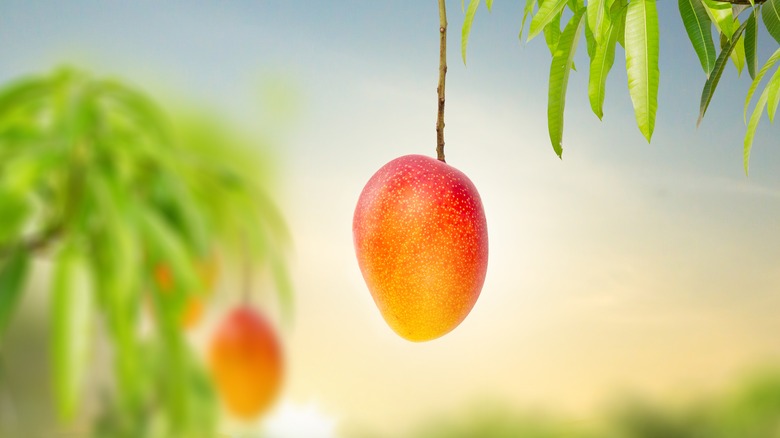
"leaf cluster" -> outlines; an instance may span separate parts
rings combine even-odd
[[[573,60],[579,44],[580,36],[584,32],[589,60],[588,96],[593,113],[602,120],[607,76],[614,64],[617,44],[623,48],[630,95],[638,127],[649,143],[655,128],[660,76],[659,65],[659,22],[655,0],[589,0],[586,5],[585,0],[526,0],[519,35],[521,40],[529,17],[528,41],[542,33],[552,56],[549,77],[548,100],[548,132],[554,150],[560,158],[563,150],[564,111],[569,74],[575,68]],[[744,166],[747,174],[750,153],[755,131],[765,107],[772,123],[780,98],[780,74],[777,69],[766,84],[748,121],[747,112],[754,92],[767,72],[774,67],[780,55],[780,49],[758,70],[758,29],[761,22],[776,43],[780,44],[780,0],[749,1],[750,5],[714,0],[678,0],[680,15],[694,50],[700,62],[706,78],[702,92],[698,125],[704,116],[724,70],[730,58],[740,74],[746,65],[753,82],[746,97],[745,116],[747,127],[744,143]],[[462,55],[465,63],[468,38],[480,0],[470,0],[465,16],[462,31]],[[713,30],[719,38],[719,53],[713,40]],[[487,2],[488,9],[492,10],[492,2]]]
[[[217,254],[240,254],[257,264],[269,266],[275,278],[284,314],[291,313],[291,289],[285,265],[285,249],[290,238],[283,217],[270,197],[262,170],[268,167],[257,149],[228,134],[216,123],[199,117],[171,118],[149,97],[119,80],[98,78],[71,68],[61,68],[47,75],[25,77],[0,89],[0,337],[9,322],[32,271],[34,257],[51,261],[50,301],[52,377],[57,409],[63,420],[71,419],[77,414],[98,327],[104,326],[111,342],[116,384],[104,413],[113,420],[101,423],[104,436],[145,436],[140,429],[155,414],[159,414],[159,436],[173,436],[194,426],[202,431],[214,426],[214,398],[208,382],[185,340],[180,323],[186,303],[193,294],[204,293],[205,286],[197,272],[198,263]],[[152,273],[160,264],[169,268],[175,280],[164,292]],[[141,329],[152,320],[152,333]],[[103,430],[114,424],[118,430]]]

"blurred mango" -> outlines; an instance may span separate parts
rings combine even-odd
[[[257,417],[269,409],[279,394],[283,376],[283,355],[277,334],[265,317],[249,306],[244,305],[233,310],[218,327],[210,346],[209,359],[213,378],[219,394],[230,412],[240,418],[247,420]]]

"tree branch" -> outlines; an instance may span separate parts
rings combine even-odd
[[[440,21],[440,47],[439,70],[439,80],[437,89],[438,99],[438,114],[436,126],[437,136],[437,159],[445,163],[444,148],[444,125],[445,87],[445,78],[447,70],[446,57],[446,45],[447,25],[445,0],[438,0]]]
[[[7,255],[18,248],[22,248],[32,253],[38,251],[42,250],[61,234],[63,226],[57,225],[46,230],[37,235],[32,236],[25,240],[5,246],[0,246],[0,257]]]
[[[748,0],[716,0],[719,2],[725,3],[729,3],[733,5],[744,5],[751,6],[751,2]],[[754,0],[754,4],[758,5],[766,2],[766,0]]]

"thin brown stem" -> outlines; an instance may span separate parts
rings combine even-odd
[[[438,114],[436,126],[437,136],[437,159],[445,163],[444,146],[444,125],[445,87],[445,78],[447,70],[446,57],[446,45],[447,25],[445,0],[438,0],[440,21],[440,47],[439,70],[439,78],[437,90],[438,98]]]

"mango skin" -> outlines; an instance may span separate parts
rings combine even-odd
[[[451,331],[465,319],[478,299],[486,276],[488,257],[488,241],[487,226],[481,199],[475,187],[466,175],[444,162],[422,155],[408,155],[394,159],[378,170],[367,183],[359,198],[353,220],[353,236],[358,263],[367,286],[385,321],[399,335],[408,340],[418,342],[435,339]]]
[[[284,360],[280,343],[276,334],[268,321],[251,307],[243,306],[233,310],[219,326],[212,340],[209,352],[209,359],[212,376],[219,394],[229,411],[237,417],[246,420],[252,420],[268,410],[279,395],[284,374]]]

